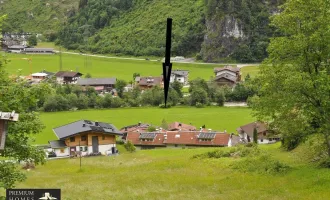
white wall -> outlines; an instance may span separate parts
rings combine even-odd
[[[106,155],[106,152],[109,151],[111,152],[111,148],[114,147],[116,147],[116,144],[110,144],[106,145],[99,145],[99,151],[102,155]],[[88,146],[88,153],[93,153],[93,148],[92,146]]]
[[[69,148],[67,146],[66,148],[62,148],[64,149],[64,153],[61,153],[61,149],[53,149],[57,156],[58,157],[69,156],[70,154]]]
[[[57,77],[56,79],[57,83],[62,84],[63,84],[63,77]]]
[[[269,142],[269,140],[267,139],[263,139],[262,143],[260,138],[259,140],[258,138],[258,144],[268,144]]]

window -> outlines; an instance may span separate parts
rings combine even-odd
[[[266,132],[264,132],[263,135],[266,136]]]
[[[75,142],[75,137],[70,137],[70,142]]]
[[[60,151],[60,153],[64,153],[65,149],[64,151],[64,148],[61,148]]]
[[[82,152],[86,152],[88,150],[87,146],[80,146],[80,151]]]
[[[81,136],[81,141],[86,141],[87,139],[88,138],[84,135],[85,136]]]

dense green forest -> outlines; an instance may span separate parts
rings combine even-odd
[[[4,22],[2,29],[5,32],[29,32],[49,34],[57,31],[67,19],[74,15],[77,9],[79,0],[1,0],[0,9],[0,15],[7,15],[7,18]]]
[[[270,37],[274,35],[274,31],[269,25],[270,17],[279,12],[278,6],[282,4],[284,0],[157,0],[76,0],[72,1],[64,0],[49,1],[33,0],[24,4],[34,5],[33,8],[17,10],[17,16],[14,11],[8,12],[9,16],[4,30],[31,30],[34,26],[35,30],[56,31],[57,35],[56,43],[70,49],[104,54],[108,53],[120,55],[143,56],[164,56],[166,17],[173,17],[173,42],[172,51],[174,55],[180,56],[191,57],[208,62],[224,62],[228,61],[249,62],[258,62],[267,56],[266,50]],[[29,21],[27,15],[33,11],[36,23]],[[14,10],[15,2],[7,0],[4,5],[12,5],[9,10]],[[44,21],[36,20],[44,17]],[[55,16],[59,19],[54,23]]]

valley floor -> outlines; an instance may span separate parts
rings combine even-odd
[[[278,144],[271,145],[259,145],[277,159],[293,167],[287,174],[279,175],[263,175],[255,173],[245,173],[233,170],[230,165],[238,160],[230,158],[212,159],[191,159],[193,155],[209,151],[214,148],[142,150],[134,153],[127,153],[120,147],[122,154],[114,157],[91,157],[82,159],[82,170],[79,169],[79,159],[61,159],[48,161],[46,165],[38,167],[34,170],[27,172],[28,179],[24,182],[17,185],[18,188],[61,188],[63,200],[75,200],[142,199],[221,199],[231,200],[238,199],[296,200],[301,199],[319,200],[330,199],[330,175],[329,170],[315,168],[300,162],[294,158],[293,154],[281,151]],[[1,190],[0,196],[4,194]]]

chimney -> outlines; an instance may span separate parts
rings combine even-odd
[[[182,125],[180,122],[178,126],[181,127]]]
[[[99,126],[99,124],[96,120],[95,125],[95,126]]]
[[[82,127],[86,127],[86,124],[84,123],[83,122]]]

